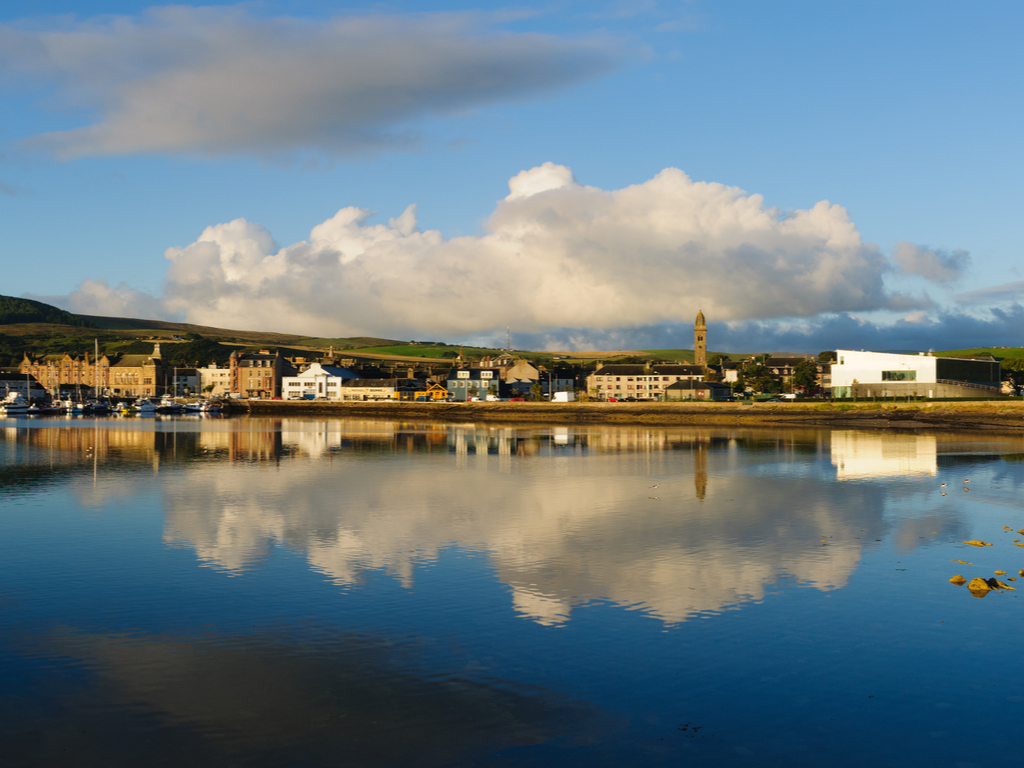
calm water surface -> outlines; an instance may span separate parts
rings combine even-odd
[[[852,431],[628,428],[512,428],[342,420],[341,419],[0,420],[0,766],[383,766],[1007,766],[1024,762],[1015,723],[1024,715],[1023,580],[1010,582],[1024,566],[1024,438],[999,436],[891,434]],[[990,577],[997,571],[1015,591],[991,592],[981,600],[947,580],[954,575]]]

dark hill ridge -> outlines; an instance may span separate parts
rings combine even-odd
[[[100,316],[77,315],[95,327],[112,331],[155,331],[176,332],[182,335],[189,334],[226,341],[264,345],[288,345],[327,349],[330,345],[339,350],[387,344],[397,344],[402,342],[374,337],[356,337],[329,339],[266,331],[237,330],[168,321]]]
[[[248,345],[278,346],[285,345],[326,349],[331,346],[338,350],[401,343],[395,340],[372,337],[362,337],[327,339],[268,331],[237,330],[160,320],[103,316],[78,315],[35,300],[0,295],[0,323],[4,334],[17,337],[32,336],[72,337],[78,335],[77,329],[93,329],[106,339],[115,336],[126,338],[145,336],[180,335],[192,334],[200,337]]]
[[[94,327],[110,331],[160,331],[197,334],[202,336],[236,340],[249,340],[267,343],[298,343],[306,337],[297,335],[272,332],[234,330],[176,322],[135,318],[126,318],[99,316],[79,315],[79,317],[90,323]]]
[[[92,328],[96,327],[85,316],[79,316],[45,303],[28,299],[0,295],[0,325],[7,325],[31,323],[44,323],[80,327]]]

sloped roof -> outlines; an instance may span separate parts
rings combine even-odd
[[[669,390],[703,390],[726,389],[732,389],[727,384],[712,382],[707,382],[692,380],[681,380],[671,384],[664,389]]]
[[[651,375],[704,375],[704,366],[689,364],[656,364],[649,368],[641,364],[612,364],[604,366],[596,371],[594,375],[636,376]]]
[[[458,372],[463,371],[469,371],[471,375],[467,378],[474,379],[481,379],[480,373],[486,371],[491,371],[493,379],[499,379],[500,368],[494,367],[492,368],[453,368],[448,372],[447,380],[454,380],[458,379]]]
[[[113,363],[111,367],[140,367],[156,365],[163,365],[162,360],[158,359],[154,360],[151,355],[139,354],[134,354],[130,355],[125,355]]]

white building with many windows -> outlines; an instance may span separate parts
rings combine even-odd
[[[703,380],[706,373],[704,366],[683,364],[614,364],[602,366],[587,378],[587,390],[590,395],[602,400],[631,398],[657,400],[661,398],[668,387],[678,381]]]
[[[360,379],[359,375],[347,368],[313,362],[307,369],[295,376],[283,377],[282,382],[283,399],[287,400],[306,399],[317,399],[342,400],[344,396],[342,389],[342,382],[347,380]]]

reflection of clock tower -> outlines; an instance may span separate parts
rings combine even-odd
[[[705,318],[701,310],[696,317],[694,332],[695,336],[694,345],[694,363],[697,365],[706,366],[707,362],[706,345],[707,331]]]
[[[705,498],[707,491],[707,445],[703,442],[699,442],[694,450],[694,474],[696,497],[702,502]]]

